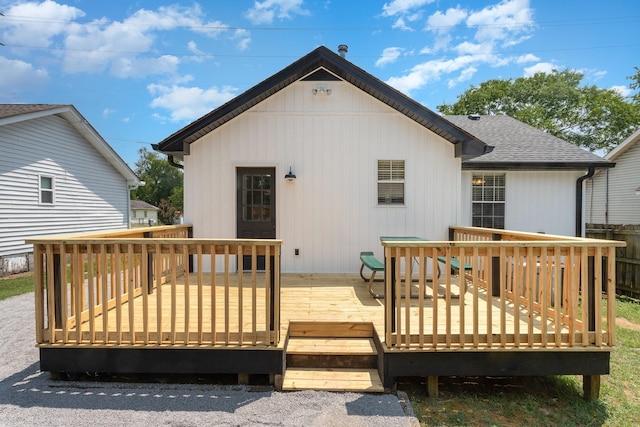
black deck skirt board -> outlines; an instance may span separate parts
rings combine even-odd
[[[169,349],[147,348],[140,349],[96,348],[40,348],[40,367],[42,371],[78,373],[86,372],[156,374],[227,374],[236,373],[259,374],[283,374],[283,349],[268,350],[246,349]]]
[[[385,352],[385,379],[404,376],[501,376],[576,375],[603,375],[609,373],[610,352],[606,351],[517,351],[467,352],[463,351],[449,352]]]

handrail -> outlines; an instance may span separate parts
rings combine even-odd
[[[282,242],[278,240],[228,239],[186,239],[190,228],[181,226],[154,230],[153,235],[182,235],[186,237],[127,238],[125,233],[112,233],[33,239],[35,267],[36,337],[39,345],[76,345],[132,346],[141,345],[181,346],[254,345],[275,346],[279,339],[280,249]],[[236,272],[236,261],[246,256],[250,261],[248,272]],[[257,262],[263,257],[267,260],[264,273],[258,273]]]
[[[545,235],[468,227],[452,227],[451,233],[458,241],[383,241],[385,256],[385,338],[387,345],[400,349],[422,348],[445,349],[492,349],[510,347],[539,348],[567,348],[612,346],[615,342],[615,248],[624,246],[624,242]],[[602,291],[607,295],[607,325],[602,325]],[[436,286],[429,282],[427,271],[440,271]],[[454,259],[467,266],[459,274],[451,269]]]

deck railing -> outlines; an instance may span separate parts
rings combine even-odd
[[[168,346],[277,345],[279,338],[280,252],[281,240],[219,239],[189,239],[191,226],[171,226],[30,240],[34,247],[35,272],[36,340],[40,345]],[[244,272],[236,273],[237,259],[248,258]],[[265,257],[265,273],[258,273],[258,260]]]
[[[615,251],[623,242],[576,238],[467,227],[452,227],[450,231],[452,241],[383,241],[385,252],[385,324],[387,345],[400,349],[424,348],[443,349],[566,348],[614,346],[615,340]],[[606,325],[603,320],[602,294],[606,295]],[[435,282],[431,272],[437,272]],[[458,263],[459,269],[451,268]]]

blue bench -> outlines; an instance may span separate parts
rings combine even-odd
[[[383,295],[377,294],[373,291],[372,286],[374,282],[377,271],[384,271],[384,264],[377,259],[372,252],[366,251],[360,252],[360,259],[362,263],[360,270],[360,275],[363,280],[368,283],[368,290],[371,295],[375,298],[383,298]],[[371,271],[371,275],[368,278],[364,276],[363,271],[365,266]]]

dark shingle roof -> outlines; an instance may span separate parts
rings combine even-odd
[[[64,106],[64,104],[0,104],[0,119],[10,117],[17,116],[25,114],[32,113],[54,109]]]
[[[130,200],[130,208],[135,210],[137,209],[154,210],[158,210],[160,209],[144,201],[140,200]]]
[[[393,88],[324,46],[320,46],[306,55],[242,94],[178,131],[157,144],[153,144],[154,149],[169,155],[181,156],[189,151],[188,145],[208,133],[291,84],[319,70],[326,70],[335,77],[348,82],[454,144],[456,156],[463,158],[471,158],[485,153],[489,148],[479,139],[455,126],[438,114]]]
[[[470,116],[452,115],[445,117],[451,122],[490,145],[494,147],[493,151],[478,157],[463,162],[463,169],[583,169],[589,167],[612,167],[614,164],[590,152],[506,115],[478,116],[473,121]]]

